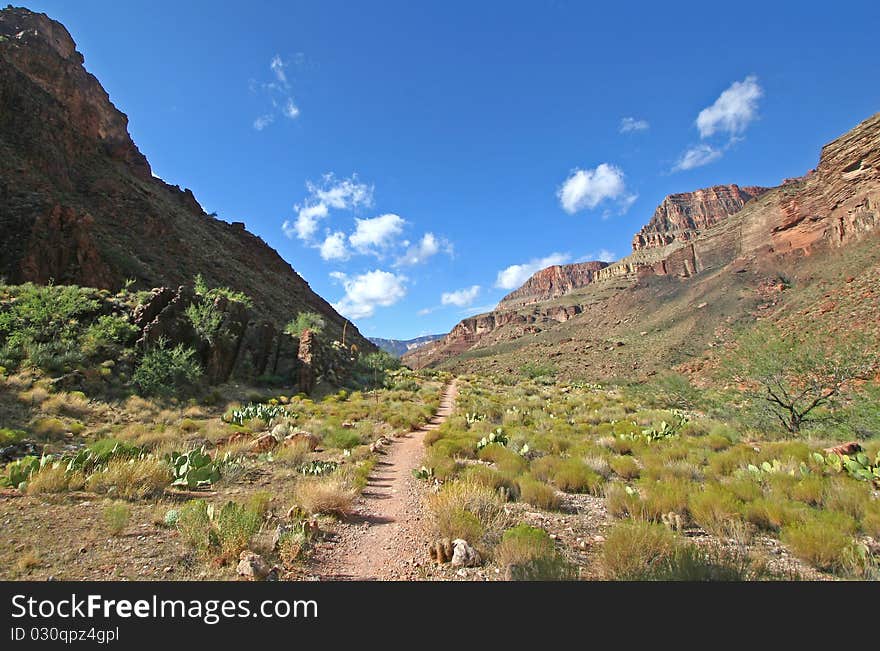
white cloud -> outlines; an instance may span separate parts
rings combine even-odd
[[[460,289],[452,292],[444,292],[441,297],[441,301],[442,305],[454,305],[460,307],[466,307],[472,304],[479,294],[481,289],[480,285],[474,285],[469,288]]]
[[[646,120],[632,117],[625,117],[620,120],[619,133],[625,133],[648,130],[650,126]]]
[[[585,209],[594,209],[605,200],[619,200],[624,211],[635,200],[635,196],[627,194],[623,173],[621,169],[608,163],[602,163],[594,169],[575,169],[557,191],[557,196],[563,209],[571,215]]]
[[[524,284],[526,280],[536,272],[547,267],[554,265],[563,264],[569,261],[570,257],[568,254],[558,253],[554,253],[541,259],[534,259],[525,264],[512,265],[498,272],[495,285],[496,287],[509,290],[517,288]]]
[[[355,219],[356,225],[355,232],[349,236],[349,242],[359,253],[378,253],[378,250],[387,249],[393,242],[396,237],[402,233],[405,222],[400,216],[391,213],[368,219]]]
[[[294,119],[299,116],[301,110],[297,107],[292,98],[289,97],[284,105],[283,109],[283,113],[286,117],[290,119]]]
[[[397,259],[394,266],[409,266],[423,263],[442,250],[452,256],[453,248],[451,243],[444,238],[439,238],[429,231],[422,238],[419,242],[408,247],[403,255]]]
[[[309,191],[316,201],[326,204],[330,207],[337,209],[348,209],[360,206],[368,207],[372,205],[373,199],[374,186],[359,182],[357,173],[346,179],[337,179],[333,173],[328,173],[323,175],[321,182],[317,184],[310,181],[306,184]]]
[[[268,126],[274,121],[274,116],[270,114],[266,114],[256,118],[253,123],[253,128],[258,131],[261,131]]]
[[[338,231],[327,235],[324,241],[320,246],[320,255],[325,261],[338,260],[342,261],[349,258],[349,253],[345,242],[346,238],[345,233]]]
[[[743,81],[735,82],[719,96],[712,105],[702,110],[697,117],[696,124],[702,138],[707,138],[718,132],[724,132],[730,135],[736,135],[743,132],[747,127],[757,116],[757,102],[763,96],[763,91],[754,75],[746,77]]]
[[[342,283],[345,290],[345,296],[338,302],[332,305],[336,310],[348,318],[353,319],[367,318],[373,316],[377,307],[390,307],[406,296],[406,277],[381,270],[374,270],[352,277],[340,272],[331,273],[331,277]]]
[[[289,221],[285,221],[282,228],[287,237],[292,238],[294,235],[300,239],[309,242],[317,230],[318,222],[328,216],[328,210],[326,205],[322,203],[294,206],[298,213],[295,222],[291,224]]]
[[[291,86],[286,70],[289,64],[283,60],[280,54],[275,54],[269,64],[269,69],[274,77],[274,81],[259,84],[253,79],[250,83],[252,93],[259,90],[266,94],[271,105],[271,111],[256,118],[253,123],[253,129],[261,131],[273,123],[277,114],[290,119],[296,119],[300,114],[300,109],[294,100],[291,91]],[[299,64],[300,59],[296,58],[295,63]]]
[[[282,227],[286,235],[291,238],[295,236],[304,241],[310,242],[317,231],[319,221],[327,217],[330,209],[348,209],[360,206],[371,206],[373,199],[373,187],[360,182],[356,174],[344,179],[337,179],[333,173],[326,173],[318,184],[307,180],[306,185],[309,195],[302,203],[294,206],[298,216],[294,223],[284,222]]]
[[[708,164],[720,158],[724,152],[704,143],[690,148],[683,153],[673,168],[673,171],[677,171],[688,170]]]
[[[270,63],[270,68],[274,74],[279,83],[287,87],[288,82],[285,71],[286,65],[281,58],[279,54],[276,54],[272,59]]]

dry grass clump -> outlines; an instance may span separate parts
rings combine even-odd
[[[435,528],[440,536],[452,539],[462,538],[474,544],[496,533],[503,525],[503,501],[497,492],[490,487],[471,481],[455,481],[444,485],[439,492],[428,497],[427,506],[433,517]]]
[[[330,475],[325,477],[302,479],[295,485],[294,496],[297,504],[311,514],[331,514],[339,516],[343,516],[351,512],[354,501],[357,496],[357,491],[349,485],[339,476]]]
[[[26,493],[30,495],[60,493],[72,490],[81,490],[85,484],[85,478],[80,471],[67,473],[65,464],[48,464],[31,476],[27,483]]]
[[[93,406],[87,397],[82,392],[73,392],[69,393],[59,393],[54,395],[43,403],[41,407],[45,412],[76,418],[86,418],[93,414]]]
[[[782,529],[780,538],[792,551],[795,555],[821,570],[839,572],[847,570],[852,565],[854,541],[847,531],[855,529],[855,524],[850,518],[848,523],[841,514],[821,513],[808,518],[801,522],[786,526]]]
[[[537,508],[548,510],[558,510],[561,503],[560,497],[558,496],[555,488],[549,484],[539,481],[528,476],[523,476],[518,481],[520,500],[525,502]]]
[[[693,520],[706,531],[718,536],[725,536],[730,529],[731,522],[742,520],[743,503],[721,485],[711,484],[706,486],[703,490],[692,494],[688,502],[688,510]]]
[[[80,434],[84,429],[83,425],[75,421],[71,423],[66,423],[58,418],[50,417],[36,419],[30,424],[29,429],[39,440],[57,440],[65,437],[66,433]]]
[[[629,480],[637,478],[640,474],[640,469],[638,463],[630,456],[615,456],[609,462],[611,469],[620,477],[625,480]]]
[[[544,529],[521,524],[505,531],[499,544],[494,551],[495,560],[504,567],[508,568],[508,577],[515,580],[558,580],[574,578],[574,570],[558,552],[554,541]]]
[[[609,532],[602,549],[602,565],[607,577],[613,580],[637,580],[642,579],[653,570],[667,562],[674,556],[678,543],[676,535],[662,525],[644,522],[626,521],[615,525]]]
[[[747,554],[739,549],[728,549],[719,545],[701,546],[688,542],[662,525],[645,522],[629,521],[616,524],[608,534],[602,550],[602,565],[607,578],[614,580],[709,581],[738,581],[774,578],[765,565],[756,562]]]
[[[113,493],[119,497],[127,499],[142,499],[159,494],[171,483],[172,479],[171,471],[165,463],[155,458],[145,458],[133,460],[111,460],[104,470],[96,472],[89,477],[86,484],[88,490],[100,493]]]

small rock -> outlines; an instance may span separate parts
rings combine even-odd
[[[240,554],[240,561],[237,567],[237,574],[256,581],[261,581],[269,576],[271,569],[267,562],[259,555],[246,550]]]
[[[466,541],[462,539],[457,539],[452,542],[454,549],[452,559],[452,565],[462,567],[472,567],[479,566],[482,561],[479,552]]]

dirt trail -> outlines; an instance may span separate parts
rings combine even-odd
[[[401,580],[418,578],[423,575],[420,569],[426,558],[426,548],[422,508],[423,486],[410,472],[419,465],[424,455],[423,439],[424,433],[438,428],[452,412],[457,394],[456,379],[445,388],[438,410],[430,421],[419,429],[397,438],[381,453],[358,504],[357,512],[342,525],[335,539],[317,550],[315,560],[319,578],[323,580]]]

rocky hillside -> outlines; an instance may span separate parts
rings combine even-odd
[[[404,361],[414,366],[441,365],[484,370],[509,370],[522,360],[550,360],[570,374],[614,375],[650,372],[699,356],[710,346],[718,345],[732,326],[795,304],[815,317],[810,301],[830,302],[836,292],[847,293],[857,282],[844,286],[844,279],[875,278],[880,260],[876,239],[880,231],[880,120],[878,113],[823,148],[816,170],[771,189],[723,186],[692,193],[690,203],[677,194],[665,199],[650,222],[635,239],[633,254],[594,272],[592,282],[567,294],[515,309],[501,305],[495,311],[463,320],[442,340],[406,355]],[[875,299],[866,301],[870,313],[859,316],[880,322],[880,306]],[[824,312],[844,323],[849,319],[830,309]],[[796,281],[792,291],[783,291]]]
[[[369,337],[370,341],[381,349],[395,356],[401,356],[410,351],[424,345],[443,338],[445,334],[438,334],[434,335],[427,335],[407,340],[388,339],[375,337]]]
[[[537,272],[524,283],[521,287],[505,296],[498,305],[498,309],[514,308],[553,299],[570,293],[586,286],[592,282],[597,272],[607,266],[607,262],[591,261],[572,264],[550,266]]]
[[[720,222],[739,211],[750,200],[766,192],[768,188],[754,186],[741,188],[735,184],[710,187],[691,192],[668,195],[656,209],[650,221],[634,236],[632,245],[633,251],[662,247],[677,241],[686,242],[695,238],[704,230]]]
[[[116,290],[131,278],[135,288],[176,287],[190,283],[199,272],[211,286],[228,286],[253,298],[255,317],[281,326],[301,311],[314,311],[324,316],[330,336],[340,337],[345,320],[324,300],[263,240],[247,231],[243,223],[228,223],[206,214],[190,191],[168,184],[152,175],[150,166],[128,134],[127,117],[116,108],[96,78],[84,69],[84,60],[66,28],[45,15],[10,7],[0,11],[0,204],[0,276],[10,283],[25,282],[71,284]],[[367,349],[374,347],[349,323],[345,339]]]

